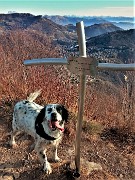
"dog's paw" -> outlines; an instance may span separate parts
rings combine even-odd
[[[16,143],[11,141],[9,144],[10,147],[12,148],[16,148],[18,145]]]
[[[62,161],[58,156],[56,157],[55,157],[54,161],[57,162],[61,162]]]
[[[49,163],[45,166],[44,165],[43,171],[47,174],[51,174],[52,173],[52,169]]]

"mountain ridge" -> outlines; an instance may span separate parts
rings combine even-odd
[[[86,37],[94,37],[105,33],[112,32],[120,30],[122,30],[122,29],[116,26],[111,23],[104,23],[100,24],[96,24],[89,26],[86,27],[85,30]]]
[[[34,30],[39,31],[43,33],[52,37],[52,39],[58,39],[64,41],[69,41],[69,39],[71,39],[75,37],[74,33],[69,33],[66,27],[60,25],[50,20],[39,15],[40,16],[35,16],[29,13],[15,13],[11,14],[0,14],[0,31],[3,32],[7,30],[14,30],[19,29],[26,30]]]
[[[89,43],[94,46],[101,46],[99,47],[107,46],[111,46],[115,47],[120,46],[126,46],[131,48],[135,48],[135,40],[134,42],[135,34],[135,29],[131,29],[129,30],[124,31],[122,30],[123,31],[108,32],[107,34],[103,34],[96,37],[89,38],[87,41],[87,44],[89,44]]]
[[[109,22],[125,30],[130,29],[131,29],[135,28],[135,24],[134,17],[119,17],[103,16],[65,16],[53,15],[51,16],[47,15],[42,16],[47,18],[50,19],[58,24],[64,25],[71,24],[75,25],[78,22],[83,21],[85,25],[86,26],[90,26],[94,24],[108,23]]]

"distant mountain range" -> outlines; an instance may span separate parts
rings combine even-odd
[[[126,30],[129,29],[133,29],[135,28],[135,24],[134,17],[112,17],[106,16],[108,17],[100,16],[102,17],[91,16],[85,17],[69,16],[60,16],[56,15],[52,16],[45,15],[44,17],[48,18],[49,19],[58,24],[63,25],[73,24],[74,25],[78,22],[83,21],[85,25],[86,26],[90,26],[95,24],[108,23],[110,22],[111,23],[121,28]]]
[[[87,18],[83,17],[69,16],[61,16],[55,15],[57,16],[52,16],[44,15],[46,16],[42,16],[49,19],[58,24],[64,25],[71,24],[76,25],[77,22],[83,21],[85,25],[85,26],[89,26],[94,24],[97,23],[97,24],[109,22],[99,17],[88,18],[86,17]]]
[[[116,21],[122,21],[123,19],[123,23],[127,23],[126,21],[130,22],[133,21],[133,18],[123,17],[99,17],[84,17],[64,16],[45,16],[43,17],[39,15],[40,16],[35,16],[31,14],[27,13],[12,13],[10,14],[0,14],[0,32],[10,31],[19,29],[24,30],[29,30],[36,31],[42,33],[46,35],[53,40],[59,42],[63,41],[68,42],[75,41],[77,37],[76,31],[76,27],[74,24],[79,21],[84,20],[84,24],[85,23],[88,25],[88,23],[94,24],[90,26],[86,26],[85,27],[85,33],[87,38],[98,36],[106,33],[124,30],[111,23],[107,20],[114,21],[115,19],[115,24],[117,23]],[[60,25],[58,24],[63,23],[68,25]],[[73,24],[67,24],[72,21]],[[57,21],[57,24],[56,22],[52,21]],[[125,32],[121,33],[124,34],[124,33]]]
[[[73,40],[77,39],[76,28],[76,26],[72,24],[64,25],[60,25],[54,22],[46,17],[39,16],[35,16],[31,14],[27,13],[12,13],[10,14],[0,14],[0,32],[4,32],[5,31],[21,29],[22,30],[26,30],[39,31],[48,36],[52,38],[52,40],[62,45],[69,43]],[[105,20],[103,20],[99,18],[98,21],[101,24],[95,24],[90,26],[86,26],[85,28],[86,38],[97,36],[102,34],[119,30],[123,30],[122,29],[110,23],[109,23]],[[97,19],[93,19],[93,24],[96,20]],[[80,20],[79,18],[78,21]]]

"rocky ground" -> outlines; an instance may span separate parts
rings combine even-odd
[[[101,127],[99,122],[93,121],[90,127],[90,122],[86,122],[83,126],[82,138],[81,149],[81,180],[135,180],[135,134],[129,133],[125,130],[122,131],[115,127],[110,128],[106,130],[103,126]],[[0,108],[0,156],[1,154],[0,163],[0,180],[14,180],[12,179],[21,180],[40,180],[44,179],[59,180],[57,179],[63,180],[74,179],[72,176],[72,171],[74,159],[74,151],[75,129],[75,124],[76,118],[72,113],[70,116],[70,122],[66,126],[66,128],[63,140],[59,148],[58,153],[62,160],[60,163],[52,163],[53,174],[49,175],[45,175],[38,159],[35,151],[30,152],[30,146],[34,143],[30,136],[24,135],[22,134],[17,136],[17,142],[18,146],[13,149],[9,146],[11,126],[13,106],[9,104],[7,105],[2,105]]]

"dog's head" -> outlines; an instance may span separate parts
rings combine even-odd
[[[62,131],[64,130],[63,125],[65,120],[66,123],[68,119],[68,112],[66,108],[62,105],[58,104],[48,104],[47,106],[46,104],[45,111],[45,118],[48,122],[49,128],[51,128],[52,132],[53,131],[57,129],[61,130]]]

